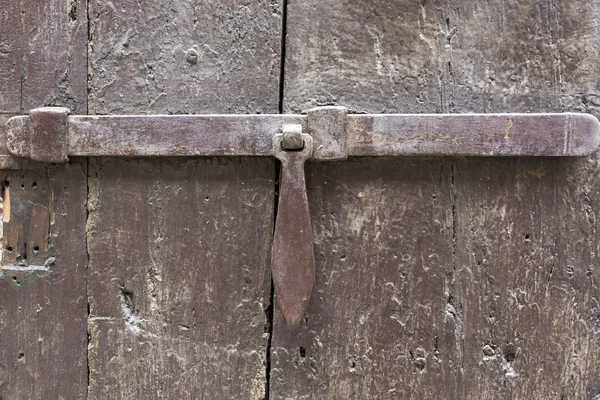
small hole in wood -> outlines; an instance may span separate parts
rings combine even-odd
[[[342,255],[340,258],[341,261],[345,261],[347,257],[346,255]]]
[[[24,353],[19,353],[18,358],[18,360],[22,360],[24,357]]]
[[[299,347],[299,353],[301,358],[305,358],[306,356],[306,351],[304,347]]]
[[[527,233],[528,234],[525,234],[524,239],[527,243],[528,242],[531,240],[531,234]]]
[[[13,251],[13,247],[9,245],[6,247],[6,251],[10,253]]]
[[[32,188],[35,189],[38,187],[37,181],[34,181],[32,184]]]
[[[209,196],[206,196],[205,199],[205,201],[209,201],[210,200]]]
[[[25,185],[23,182],[21,185],[21,189],[25,189]]]
[[[40,249],[38,245],[36,243],[33,247],[34,254],[37,254],[38,253]]]

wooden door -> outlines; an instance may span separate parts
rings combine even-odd
[[[277,195],[277,165],[274,160],[251,158],[74,159],[62,167],[19,162],[1,153],[2,162],[14,169],[2,170],[2,267],[0,283],[0,398],[13,399],[230,399],[443,399],[597,399],[600,395],[600,300],[596,214],[600,211],[597,156],[572,159],[516,158],[358,158],[345,161],[309,163],[306,170],[317,265],[316,287],[304,318],[298,326],[288,326],[274,303],[270,275],[270,252]],[[579,0],[539,2],[396,0],[392,1],[268,0],[137,2],[0,0],[0,134],[7,118],[43,105],[65,105],[77,114],[301,113],[316,105],[344,105],[352,112],[438,113],[579,111],[600,116],[599,3]]]

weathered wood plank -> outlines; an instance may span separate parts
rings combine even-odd
[[[443,314],[450,326],[443,348],[456,350],[435,352],[423,345],[425,372],[410,382],[400,380],[401,394],[378,392],[378,398],[596,398],[600,393],[598,349],[598,286],[595,267],[599,244],[594,223],[597,212],[597,155],[581,160],[458,160],[453,163],[452,196],[444,198],[454,234],[447,237],[428,235],[429,246],[451,245],[455,256],[442,260],[447,267],[445,294],[429,302],[433,315]],[[591,112],[598,116],[600,42],[596,41],[600,3],[579,1],[561,2],[384,1],[288,1],[285,109],[298,112],[320,104],[339,104],[361,112],[464,112]],[[371,343],[389,329],[379,321],[372,322],[360,336],[322,342],[322,332],[356,332],[355,315],[361,315],[363,302],[382,302],[387,297],[376,294],[328,315],[326,331],[310,312],[308,324],[300,328],[299,339],[276,317],[274,331],[272,392],[284,398],[365,398],[382,386],[379,370],[344,382],[340,393],[339,375],[327,375],[348,355],[348,349],[367,340]],[[333,284],[326,287],[328,307],[340,307],[340,299],[350,295]],[[312,223],[317,232],[330,225],[340,229],[334,216]],[[367,263],[382,274],[393,272],[387,261],[375,260]],[[411,342],[382,354],[393,359],[404,356]],[[354,212],[359,221],[370,214],[355,211],[351,202],[335,215]],[[394,242],[382,235],[370,245],[379,248]],[[353,188],[355,177],[340,179],[340,186]],[[305,331],[318,338],[308,351]],[[320,307],[322,294],[317,292],[309,307]],[[395,232],[414,229],[420,220],[401,226]],[[439,372],[429,367],[439,360],[445,367]],[[406,304],[413,304],[416,293],[405,294]],[[418,188],[410,187],[396,194],[400,197]],[[428,335],[428,330],[414,332],[414,338]],[[362,385],[372,392],[349,391]],[[329,205],[333,196],[329,194],[321,202]],[[369,297],[370,290],[351,295]],[[304,347],[304,359],[297,353],[300,346]],[[411,261],[407,267],[417,268],[419,262]],[[317,389],[304,390],[305,385],[316,385]]]
[[[90,270],[90,398],[263,398],[266,392],[267,372],[268,320],[265,310],[270,306],[270,247],[273,229],[275,162],[270,159],[212,159],[97,160],[92,163],[89,232]],[[278,113],[281,20],[281,4],[270,0],[143,2],[130,0],[117,2],[89,1],[90,24],[90,64],[89,105],[91,114],[153,114]]]
[[[300,112],[319,105],[344,105],[352,111],[376,113],[390,112],[405,113],[435,112],[439,110],[440,98],[438,77],[439,59],[444,41],[442,33],[437,30],[435,13],[426,11],[431,7],[431,1],[409,0],[387,1],[323,0],[288,0],[284,107],[286,111]]]
[[[0,351],[0,397],[8,399],[59,398],[85,398],[87,389],[86,324],[87,315],[85,229],[86,207],[86,165],[76,161],[70,165],[23,171],[3,172],[2,260],[0,270],[0,336],[2,344]]]
[[[265,392],[268,319],[265,311],[269,304],[270,282],[269,260],[273,226],[274,164],[268,159],[231,158],[205,158],[156,161],[92,159],[90,173],[90,217],[88,222],[90,330],[89,362],[90,368],[90,399],[122,398],[159,399],[168,398],[263,399]]]
[[[600,83],[594,78],[600,74],[600,47],[595,41],[600,29],[596,22],[600,6],[597,1],[521,2],[506,3],[502,1],[474,2],[468,0],[434,1],[409,0],[364,2],[349,0],[300,1],[288,0],[285,85],[285,109],[298,112],[319,105],[337,104],[347,106],[351,111],[372,112],[426,113],[435,112],[497,112],[577,110],[599,109]]]
[[[456,214],[457,271],[455,276],[457,311],[464,327],[463,383],[461,398],[485,399],[508,398],[592,398],[599,393],[600,361],[597,350],[600,346],[599,319],[596,311],[600,290],[594,279],[595,250],[589,248],[594,223],[585,214],[583,197],[574,198],[567,187],[561,187],[560,168],[571,169],[572,162],[519,158],[512,162],[471,160],[458,163],[455,176]],[[587,211],[593,213],[591,204]],[[576,247],[568,243],[580,243]]]
[[[595,156],[581,160],[521,160],[498,162],[480,160],[457,163],[455,170],[457,221],[456,227],[458,300],[463,307],[465,346],[462,395],[467,398],[594,398],[600,395],[600,361],[596,349],[600,344],[597,313],[599,291],[594,271],[588,274],[590,266],[595,264],[598,244],[594,223],[597,165]],[[445,50],[445,64],[441,88],[443,109],[454,112],[481,112],[580,111],[597,113],[598,82],[600,45],[595,38],[599,31],[596,20],[600,11],[599,2],[572,1],[568,2],[489,2],[485,4],[457,2],[455,7],[440,6],[438,13],[454,33]]]
[[[63,106],[78,114],[87,114],[87,0],[53,0],[49,1],[21,0],[23,29],[25,61],[23,71],[22,104],[23,112],[43,106]]]
[[[184,0],[175,2],[160,1],[144,2],[130,0],[117,2],[89,1],[91,25],[90,82],[90,114],[227,113],[278,112],[281,21],[281,2],[270,0],[205,1],[201,2]]]
[[[21,18],[21,2],[12,0],[2,0],[0,3],[0,77],[0,113],[11,113],[18,114],[21,110],[21,87],[23,52],[23,26]]]
[[[314,232],[317,271],[315,289],[305,317],[299,326],[287,325],[278,309],[275,314],[272,350],[271,394],[273,398],[356,399],[381,398],[445,398],[457,387],[455,363],[462,349],[456,345],[457,324],[452,315],[452,299],[448,297],[448,280],[452,272],[452,212],[447,206],[450,201],[450,162],[423,158],[377,159],[362,158],[340,163],[316,163],[308,165],[308,191]]]
[[[3,171],[1,182],[5,182],[3,194],[3,227],[0,300],[0,370],[0,398],[15,399],[51,398],[85,398],[87,391],[87,328],[85,223],[86,211],[86,163],[74,159],[72,165],[55,167],[29,165],[26,171]],[[86,51],[87,33],[84,1],[5,1],[0,4],[0,113],[20,113],[42,105],[65,105],[80,113],[86,113]],[[27,166],[4,155],[2,150],[2,166]],[[4,115],[0,119],[0,136],[4,137]],[[77,16],[79,22],[70,21],[69,14]]]

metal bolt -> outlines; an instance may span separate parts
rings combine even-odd
[[[304,141],[302,137],[302,126],[299,124],[287,124],[282,127],[283,137],[282,144],[282,148],[286,150],[300,150],[304,148]]]

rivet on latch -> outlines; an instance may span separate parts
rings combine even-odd
[[[310,299],[315,279],[315,267],[314,248],[311,223],[306,188],[304,167],[305,161],[311,158],[313,154],[313,141],[310,135],[302,133],[300,125],[284,125],[283,134],[275,135],[273,139],[273,155],[281,161],[281,171],[278,208],[276,220],[272,253],[272,273],[277,301],[287,323],[298,323],[302,317]]]
[[[282,127],[283,137],[281,147],[286,150],[301,150],[304,146],[304,141],[302,135],[302,126],[299,124],[287,124]]]

